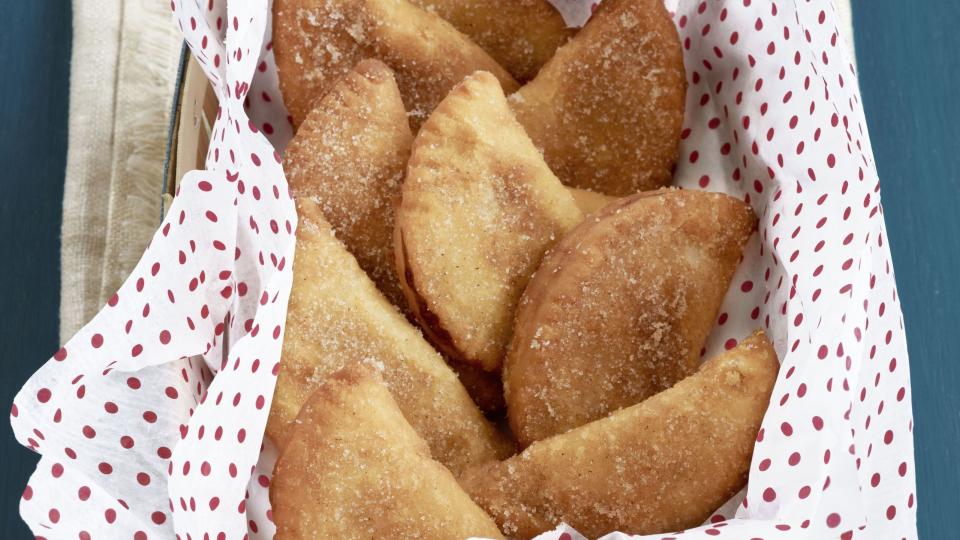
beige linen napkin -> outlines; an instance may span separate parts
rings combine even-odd
[[[78,0],[73,3],[74,32],[71,71],[68,149],[62,220],[60,335],[63,342],[87,322],[112,293],[118,288],[141,255],[159,221],[163,158],[181,42],[167,2],[155,0]]]

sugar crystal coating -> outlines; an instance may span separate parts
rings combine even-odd
[[[270,493],[278,539],[335,538],[410,538],[456,540],[472,536],[502,538],[495,524],[461,489],[451,473],[431,458],[429,448],[407,421],[375,371],[363,365],[356,364],[331,375],[319,386],[301,410],[288,442],[275,467]]]
[[[460,477],[460,483],[480,506],[492,515],[504,534],[519,539],[531,538],[563,521],[591,539],[615,531],[633,534],[662,533],[700,525],[720,505],[745,485],[754,445],[779,368],[775,351],[762,331],[744,340],[739,346],[705,363],[697,373],[647,400],[563,434],[535,442],[520,454],[502,462],[485,464],[469,470]]]
[[[408,299],[429,338],[453,358],[474,363],[489,371],[498,370],[509,339],[515,305],[545,250],[583,218],[573,198],[552,173],[515,119],[494,76],[479,71],[456,87],[438,107],[415,139],[398,213],[396,233],[398,262]]]
[[[482,69],[493,73],[509,93],[518,87],[514,79],[475,43],[437,15],[423,10],[404,0],[276,0],[273,5],[274,21],[273,41],[283,96],[295,126],[299,126],[311,109],[313,101],[325,95],[336,81],[363,59],[374,58],[382,61],[394,70],[403,100],[415,130],[454,85],[474,71]]]
[[[299,199],[298,204],[299,222],[291,292],[280,367],[275,395],[266,432],[279,447],[284,445],[297,412],[315,388],[335,371],[356,363],[365,363],[379,370],[407,420],[427,442],[435,459],[457,472],[469,465],[504,457],[513,451],[513,445],[489,423],[471,400],[453,372],[438,354],[376,288],[335,236],[317,205],[308,199]]]
[[[700,351],[714,323],[745,244],[755,228],[756,218],[748,205],[725,194],[667,188],[623,198],[604,207],[571,231],[547,254],[526,289],[518,307],[512,343],[503,366],[511,428],[521,445],[572,429],[644,399],[667,388],[694,371],[700,360]]]
[[[619,196],[661,187],[669,183],[678,154],[687,85],[682,52],[676,29],[661,0],[605,0],[583,29],[557,52],[534,79],[511,97],[512,108],[554,172],[567,185]]]

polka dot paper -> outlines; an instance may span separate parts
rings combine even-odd
[[[267,137],[290,137],[274,75],[264,74],[270,60],[268,2],[173,1],[174,18],[211,81],[220,102],[205,169],[185,176],[171,209],[132,274],[101,312],[28,381],[12,405],[11,420],[17,439],[43,456],[22,496],[21,514],[35,534],[44,538],[234,538],[271,536],[270,509],[263,503],[267,476],[259,471],[263,434],[277,372],[294,252],[295,213],[280,164],[280,155]]]
[[[727,192],[750,203],[760,218],[759,231],[749,244],[703,355],[708,356],[732,347],[754,328],[764,327],[775,344],[782,366],[754,451],[748,487],[698,529],[648,538],[764,538],[916,538],[916,505],[909,372],[903,323],[886,236],[877,177],[852,60],[838,31],[838,16],[829,2],[784,2],[749,0],[709,1],[667,0],[682,41],[689,86],[676,183],[685,188]],[[542,538],[565,538],[562,530]]]
[[[753,0],[667,0],[682,40],[689,86],[677,182],[685,188],[727,192],[751,203],[760,219],[703,354],[709,356],[731,347],[757,327],[768,330],[783,364],[754,451],[748,487],[698,529],[647,537],[659,539],[916,538],[916,505],[908,360],[901,314],[885,231],[878,181],[853,66],[837,29],[837,15],[828,2]],[[43,456],[21,498],[21,514],[36,536],[48,539],[269,539],[275,531],[267,492],[276,451],[262,438],[279,364],[294,253],[296,215],[279,160],[292,131],[278,89],[271,45],[269,1],[172,0],[171,13],[221,100],[205,168],[185,176],[170,211],[129,279],[94,318],[25,383],[10,411],[16,439]],[[557,0],[559,9],[574,8],[581,21],[596,2]],[[576,531],[559,525],[541,538],[578,539]]]

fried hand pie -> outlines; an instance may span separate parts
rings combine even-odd
[[[681,46],[677,31],[661,0],[604,0],[584,28],[555,54],[534,79],[511,97],[511,104],[518,119],[537,146],[542,149],[547,163],[562,181],[568,185],[620,196],[657,188],[669,184],[678,155],[687,86]]]
[[[413,139],[402,101],[391,70],[378,60],[364,60],[334,85],[328,94],[318,101],[287,148],[284,158],[285,171],[293,196],[308,197],[317,202],[339,238],[378,287],[391,302],[398,306],[406,305],[397,277],[393,249],[394,214]]]
[[[504,378],[510,425],[521,446],[579,426],[636,403],[667,388],[695,370],[746,243],[758,221],[749,205],[726,194],[668,188],[627,197],[609,204],[572,230],[546,255],[519,302],[511,346],[504,363]]]
[[[327,539],[408,538],[458,540],[472,536],[503,538],[492,519],[470,499],[443,465],[432,459],[427,445],[405,419],[390,393],[371,369],[359,363],[330,375],[314,392],[297,417],[297,422],[274,470],[270,491],[277,540]]]
[[[491,372],[500,366],[512,329],[513,313],[521,294],[544,252],[583,217],[570,193],[551,172],[510,111],[497,80],[489,73],[477,72],[452,90],[431,116],[415,138],[397,217],[395,235],[398,272],[409,304],[431,341],[453,359],[476,364]]]
[[[575,33],[575,29],[568,28],[559,12],[546,0],[410,0],[415,4],[442,17],[480,46],[519,81],[526,81],[534,78],[539,70],[553,55],[557,49]]]
[[[336,81],[364,58],[380,59],[395,71],[398,85],[415,130],[454,85],[476,70],[485,70],[494,74],[509,93],[518,87],[514,79],[481,48],[439,16],[421,9],[406,0],[275,0],[273,7],[273,43],[283,96],[295,126],[299,126],[312,108],[313,101],[325,95]]]
[[[433,457],[457,474],[469,465],[504,457],[512,453],[514,445],[487,421],[468,395],[454,372],[406,319],[378,290],[339,241],[323,217],[319,206],[308,199],[298,199],[299,219],[296,252],[281,362],[273,404],[267,426],[267,433],[279,448],[285,446],[291,425],[302,405],[320,382],[339,369],[360,362],[382,367],[383,378],[407,420],[430,447]]]
[[[496,521],[506,535],[524,540],[565,522],[591,539],[617,530],[632,535],[662,533],[696,526],[745,485],[755,442],[779,368],[775,351],[764,334],[759,331],[736,347],[705,363],[697,373],[649,399],[566,433],[538,441],[519,454],[503,462],[482,465],[468,471],[460,478],[461,485]]]

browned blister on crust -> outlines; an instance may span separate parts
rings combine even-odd
[[[510,111],[496,78],[479,71],[454,88],[423,126],[415,140],[397,216],[396,232],[398,272],[411,307],[431,340],[453,359],[476,364],[491,372],[499,368],[510,336],[514,310],[523,290],[545,251],[583,217],[573,198],[551,172]]]
[[[399,538],[458,540],[472,536],[502,538],[492,519],[471,500],[444,466],[431,458],[428,446],[405,419],[390,393],[373,370],[359,363],[329,376],[313,393],[300,412],[287,444],[275,467],[270,490],[277,540]]]
[[[406,0],[274,0],[273,43],[283,96],[295,126],[299,126],[312,108],[313,102],[327,93],[334,83],[363,59],[374,58],[381,60],[393,69],[414,130],[418,127],[452,87],[470,73],[480,69],[492,72],[509,92],[519,87],[512,77],[475,43],[437,15],[420,9]]]
[[[701,349],[709,335],[745,245],[756,224],[756,216],[746,203],[724,194],[666,188],[619,199],[593,214],[564,237],[545,257],[523,295],[517,311],[513,339],[504,364],[504,378],[511,429],[522,446],[606,416],[611,411],[634,404],[669,387],[696,369]]]
[[[539,70],[554,54],[557,48],[575,34],[575,29],[568,28],[559,12],[546,0],[410,0],[415,4],[440,16],[479,45],[519,81],[526,81],[534,78]]]
[[[391,70],[378,60],[365,60],[336,83],[310,113],[287,148],[284,158],[284,168],[293,196],[308,197],[317,202],[339,238],[387,298],[397,306],[407,306],[396,274],[393,235],[395,207],[399,200],[400,190],[413,139],[402,102]]]
[[[281,363],[273,403],[266,432],[280,448],[288,441],[290,427],[300,408],[319,383],[339,369],[360,362],[381,368],[384,379],[408,421],[427,442],[434,457],[456,473],[469,465],[504,457],[513,452],[513,444],[490,424],[472,401],[455,374],[438,354],[376,288],[339,241],[322,215],[320,207],[308,199],[299,199],[297,203],[299,218],[296,252]]]
[[[534,79],[511,97],[511,104],[519,120],[538,147],[543,150],[546,161],[561,180],[568,185],[620,196],[664,186],[670,182],[678,153],[685,104],[686,84],[681,45],[676,29],[661,0],[605,0],[580,32],[557,52]]]
[[[506,536],[527,539],[565,522],[590,539],[615,531],[631,534],[656,534],[697,526],[746,484],[754,443],[779,369],[776,353],[765,335],[759,331],[735,348],[705,363],[697,373],[639,404],[621,410],[569,432],[538,441],[519,454],[503,462],[477,466],[460,477],[461,484],[480,506],[490,513]]]

